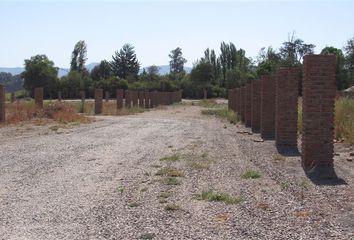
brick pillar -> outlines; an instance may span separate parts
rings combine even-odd
[[[144,91],[139,91],[138,94],[139,102],[139,106],[140,108],[144,108]]]
[[[117,109],[122,109],[123,107],[123,89],[117,89],[116,93],[117,105]]]
[[[129,90],[125,90],[125,107],[127,108],[131,108],[131,91]]]
[[[43,108],[43,88],[42,88],[38,87],[40,88],[35,88],[34,91],[34,95],[35,103],[36,107],[41,108]]]
[[[303,114],[302,153],[302,164],[305,170],[311,170],[311,173],[318,174],[322,177],[333,177],[334,172],[333,167],[333,148],[334,126],[334,108],[336,92],[336,81],[335,77],[336,65],[336,59],[335,55],[306,55],[304,58],[303,95]]]
[[[15,94],[13,91],[11,94],[11,103],[14,103],[15,101]]]
[[[58,91],[58,100],[59,102],[62,101],[62,92],[60,91]]]
[[[156,96],[155,91],[149,93],[150,101],[150,108],[154,108],[156,103],[155,102],[155,94]]]
[[[241,86],[240,93],[240,101],[239,105],[240,111],[241,121],[244,122],[245,122],[245,94],[246,88],[244,85],[242,88]]]
[[[300,69],[295,67],[288,68],[281,68],[277,70],[276,75],[276,98],[275,121],[275,135],[276,145],[279,147],[297,147],[297,131],[298,95],[298,83],[301,76]]]
[[[268,75],[264,75],[262,76],[261,77],[261,108],[260,125],[261,137],[264,139],[274,139],[275,133],[275,77],[273,76]]]
[[[131,92],[131,94],[133,106],[134,107],[138,107],[138,91],[134,90],[129,92]]]
[[[245,111],[244,109],[245,115],[245,126],[247,127],[251,127],[251,113],[252,109],[251,98],[251,84],[246,84],[245,93]]]
[[[100,114],[102,113],[103,101],[103,89],[95,89],[95,114]]]
[[[5,122],[5,100],[6,102],[5,95],[5,86],[1,85],[0,85],[0,122]]]
[[[232,92],[233,90],[232,89],[228,89],[228,110],[232,110]]]
[[[207,98],[207,91],[205,88],[203,91],[203,99],[206,100]]]
[[[235,89],[231,89],[231,94],[230,92],[231,96],[231,99],[230,97],[231,101],[231,110],[235,112],[236,112],[236,108],[235,110],[236,104],[236,100]]]
[[[251,86],[252,100],[252,104],[251,123],[251,127],[253,132],[259,132],[260,130],[260,121],[261,101],[261,84],[260,80],[256,80],[258,81],[253,81]]]
[[[150,92],[149,91],[145,91],[144,95],[145,101],[145,108],[150,108],[150,101],[149,103],[150,99]]]

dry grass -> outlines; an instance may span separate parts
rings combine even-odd
[[[73,122],[84,123],[88,123],[92,121],[91,119],[84,116],[78,113],[74,108],[69,105],[57,102],[53,103],[46,103],[43,109],[39,109],[35,106],[34,102],[17,102],[12,104],[6,104],[6,119],[5,124],[17,124],[23,122],[27,122],[32,121],[36,124],[40,125],[45,124],[50,120],[53,120],[59,123],[68,123]]]
[[[118,116],[129,115],[139,113],[146,111],[147,111],[147,109],[135,107],[133,107],[129,109],[126,108],[118,109],[117,108],[116,102],[112,101],[108,102],[103,101],[102,115],[111,116]],[[79,112],[85,113],[87,115],[95,115],[94,110],[94,101],[86,101],[83,103],[80,101],[73,101],[71,102],[66,102],[73,107]]]
[[[341,98],[336,101],[335,110],[335,135],[337,139],[342,139],[352,144],[354,144],[354,99],[346,98]]]

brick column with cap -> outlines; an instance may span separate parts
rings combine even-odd
[[[334,118],[334,108],[336,92],[336,80],[335,76],[336,68],[336,55],[306,55],[304,58],[303,95],[303,115],[302,148],[302,164],[305,170],[310,170],[313,172],[318,173],[325,177],[329,177],[334,173],[333,166],[333,158]]]
[[[251,84],[247,84],[245,88],[245,108],[244,113],[245,111],[245,126],[247,127],[251,127],[251,119],[252,105],[251,100],[252,98],[251,93]]]
[[[260,90],[261,84],[260,80],[256,80],[258,81],[253,81],[251,86],[252,102],[251,123],[251,127],[253,132],[259,132],[260,128],[260,112],[261,108],[260,104],[261,104],[260,94],[261,94]]]

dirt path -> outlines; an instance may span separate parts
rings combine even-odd
[[[354,239],[354,163],[346,161],[342,155],[336,157],[336,172],[347,184],[331,186],[316,185],[308,180],[301,169],[299,156],[279,158],[273,141],[255,142],[259,134],[238,133],[247,130],[242,127],[229,124],[213,117],[202,116],[198,106],[179,106],[126,117],[99,117],[99,121],[92,124],[55,132],[45,127],[34,128],[19,134],[16,128],[0,129],[0,239],[212,239]],[[243,200],[237,204],[226,204],[222,202],[210,202],[197,200],[195,194],[210,190],[225,193]],[[168,183],[166,177],[155,174],[166,167],[173,167],[181,176]],[[248,179],[241,177],[249,169],[261,174],[258,179]],[[176,155],[176,159],[168,158],[164,162],[160,158]]]

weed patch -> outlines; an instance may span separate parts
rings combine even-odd
[[[160,176],[177,177],[184,177],[184,175],[181,171],[176,168],[172,167],[164,167],[166,168],[161,168],[161,169],[157,171],[155,175]]]
[[[167,156],[160,158],[160,161],[178,161],[179,160],[179,156],[176,154],[175,154],[171,156]]]
[[[173,211],[180,210],[180,206],[175,204],[168,204],[163,208],[167,211]]]
[[[161,181],[166,185],[180,185],[180,181],[175,177],[166,177]]]
[[[210,191],[203,191],[202,193],[198,194],[195,195],[195,199],[199,200],[203,200],[211,202],[223,202],[227,204],[237,204],[242,202],[243,200],[242,198],[238,197],[233,197],[226,193],[222,193]]]
[[[240,176],[244,179],[256,179],[261,177],[261,173],[255,170],[248,170],[243,174]]]
[[[228,121],[233,124],[236,124],[239,120],[239,119],[238,115],[234,112],[225,108],[221,108],[223,109],[209,109],[203,110],[200,112],[204,115],[209,115],[224,119]]]

